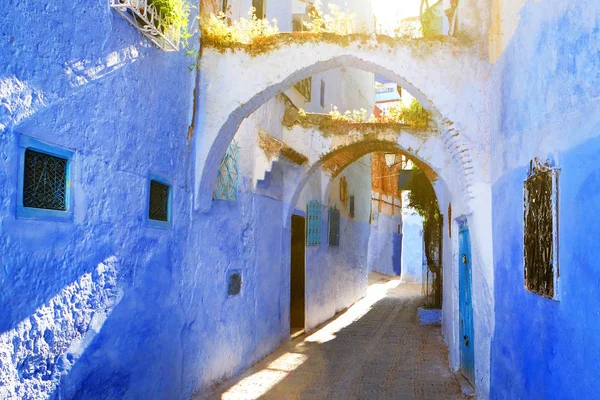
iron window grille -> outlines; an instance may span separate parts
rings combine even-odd
[[[530,163],[530,169],[528,177],[524,183],[524,276],[526,289],[532,292],[554,300],[559,300],[558,282],[560,274],[558,252],[558,230],[559,192],[558,187],[559,169],[552,166],[547,162],[543,164],[536,159]]]
[[[236,296],[241,293],[242,281],[242,276],[240,271],[229,271],[227,278],[227,293],[229,297]]]
[[[320,104],[323,109],[325,106],[325,88],[326,88],[324,80],[321,80],[320,95]]]
[[[51,210],[67,211],[67,173],[68,159],[54,156],[26,148],[24,160],[23,199],[23,207]]]
[[[217,199],[233,201],[237,200],[238,196],[239,176],[239,160],[240,148],[235,140],[232,140],[228,148],[225,156],[218,171],[217,181],[213,195],[213,198]]]
[[[329,208],[328,216],[329,224],[329,246],[335,247],[339,247],[340,235],[340,212],[335,206]]]
[[[351,218],[354,218],[355,216],[355,196],[353,195],[352,194],[349,198],[349,214]]]
[[[170,208],[171,188],[168,184],[152,179],[151,178],[149,192],[149,209],[148,216],[150,220],[165,222],[170,222]]]
[[[307,246],[315,246],[321,244],[321,205],[318,201],[314,200],[308,202],[307,207]]]
[[[40,219],[58,221],[72,221],[73,213],[71,175],[71,163],[74,156],[73,151],[51,145],[23,135],[19,137],[20,159],[18,174],[18,182],[16,216],[20,218]]]
[[[312,97],[312,77],[310,77],[297,82],[294,86],[294,87],[307,101],[311,101]]]
[[[114,9],[118,12],[129,22],[146,37],[153,42],[156,46],[165,51],[178,51],[181,37],[181,32],[177,29],[165,25],[163,15],[156,9],[151,0],[109,0],[110,7]]]

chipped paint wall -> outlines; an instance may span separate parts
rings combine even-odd
[[[496,321],[491,354],[492,366],[491,399],[520,398],[544,398],[567,399],[594,397],[598,387],[596,366],[600,360],[600,344],[589,335],[600,328],[598,309],[600,294],[599,248],[597,244],[600,222],[597,211],[600,206],[598,160],[600,156],[600,8],[597,1],[544,0],[539,2],[528,0],[520,10],[518,22],[509,42],[494,67],[493,78],[497,85],[493,130],[493,223]],[[559,188],[559,283],[560,301],[553,301],[527,291],[524,286],[523,183],[526,178],[530,159],[552,159],[560,169]]]

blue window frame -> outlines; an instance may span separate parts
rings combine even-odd
[[[20,154],[19,163],[17,205],[17,218],[39,219],[57,221],[72,221],[73,212],[71,172],[74,152],[69,150],[45,143],[26,136],[20,136],[19,141]]]
[[[147,191],[148,195],[148,207],[146,215],[148,225],[152,227],[165,229],[171,227],[172,217],[172,187],[168,179],[152,174],[149,175]]]
[[[318,201],[314,200],[308,202],[307,207],[307,227],[306,231],[307,239],[307,246],[315,246],[321,243],[321,205]]]
[[[340,212],[335,206],[329,208],[328,214],[329,228],[329,246],[335,247],[339,247],[340,225]]]
[[[237,200],[238,193],[239,179],[238,170],[239,172],[239,160],[240,148],[235,140],[232,140],[223,159],[220,167],[218,171],[216,186],[213,194],[213,198],[223,200],[228,200],[233,201]]]

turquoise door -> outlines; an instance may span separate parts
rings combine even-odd
[[[460,340],[461,344],[460,348],[461,370],[463,375],[474,385],[475,378],[474,369],[474,338],[473,319],[472,296],[472,268],[471,255],[470,236],[466,220],[459,222],[459,291],[460,333]]]

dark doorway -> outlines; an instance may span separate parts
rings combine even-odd
[[[291,242],[291,259],[290,282],[290,334],[293,335],[303,330],[305,321],[305,218],[294,214],[292,217]]]

